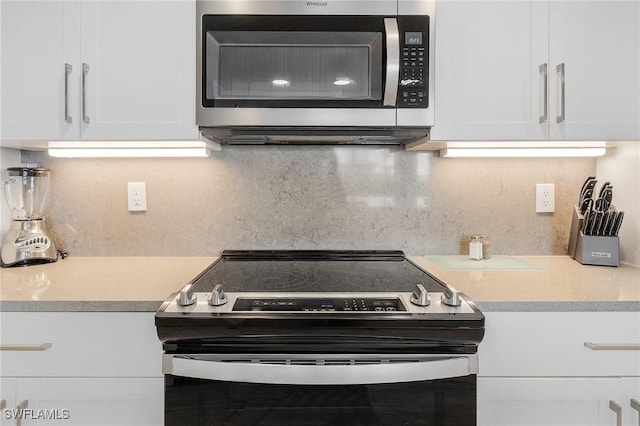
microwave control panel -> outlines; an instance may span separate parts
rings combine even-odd
[[[413,107],[424,108],[428,107],[428,80],[429,52],[428,48],[429,42],[429,26],[428,17],[401,17],[399,20],[401,35],[400,39],[401,45],[400,70],[398,101],[398,107],[403,108],[411,108]],[[420,29],[414,31],[413,28]],[[422,21],[426,18],[426,22]]]

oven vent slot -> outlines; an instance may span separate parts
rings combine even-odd
[[[220,362],[237,363],[241,363],[281,365],[365,365],[378,364],[401,363],[416,363],[421,361],[418,359],[364,359],[354,359],[347,358],[343,359],[221,359]]]

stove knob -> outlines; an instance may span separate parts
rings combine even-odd
[[[211,295],[208,299],[208,304],[212,306],[219,306],[223,305],[227,302],[227,298],[224,292],[222,284],[217,284],[212,291]]]
[[[418,306],[429,306],[431,301],[430,300],[428,293],[422,284],[417,284],[415,289],[411,297],[410,302]]]
[[[460,293],[453,287],[449,285],[445,285],[445,290],[442,296],[441,300],[445,305],[452,306],[460,306],[461,302]]]
[[[179,293],[177,299],[177,304],[180,306],[188,306],[193,304],[196,302],[196,298],[193,292],[193,288],[192,284],[187,284]]]

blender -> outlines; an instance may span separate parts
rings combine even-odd
[[[12,213],[13,222],[2,244],[0,251],[0,266],[5,267],[53,262],[57,261],[57,251],[54,243],[47,233],[44,215],[49,188],[49,169],[37,167],[14,167],[7,169],[8,176],[2,183],[5,199]]]

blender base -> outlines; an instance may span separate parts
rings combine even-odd
[[[14,220],[12,225],[3,242],[0,251],[0,266],[4,267],[23,266],[53,262],[57,261],[58,257],[57,251],[53,241],[46,232],[45,219],[39,219],[37,220]]]

